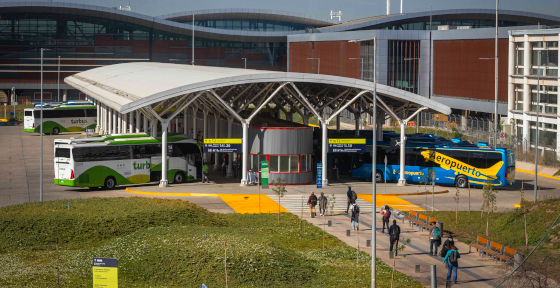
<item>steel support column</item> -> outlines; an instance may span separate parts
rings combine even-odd
[[[129,129],[129,133],[134,133],[134,114],[138,112],[137,111],[135,111],[127,113],[129,114],[128,120],[129,118],[129,126],[128,124]]]
[[[208,115],[208,110],[204,109],[203,112],[203,139],[206,139],[207,137]],[[206,164],[209,161],[207,153],[204,153],[203,157],[204,161],[202,161]]]
[[[183,111],[183,134],[188,135],[187,133],[188,133],[187,127],[188,127],[187,109],[188,108],[184,108]]]
[[[219,119],[218,115],[214,115],[214,138],[219,138],[218,135],[218,123]],[[214,156],[215,163],[214,166],[214,170],[218,170],[220,169],[219,160],[219,153],[216,152]]]
[[[322,157],[322,183],[325,187],[326,186],[328,185],[327,172],[327,164],[328,138],[328,120],[323,120],[325,121],[321,121],[322,131],[322,147],[321,151]]]
[[[399,172],[398,186],[405,186],[406,184],[405,173],[405,161],[406,143],[405,145],[406,139],[405,130],[407,121],[406,120],[402,120],[398,123],[400,123],[400,130],[401,128],[400,135],[400,165]]]
[[[242,136],[243,134],[242,145],[243,149],[242,154],[243,154],[242,159],[242,176],[241,185],[247,185],[248,183],[247,179],[247,175],[248,143],[248,131],[249,125],[246,121],[242,121],[242,127],[243,131]]]
[[[115,110],[111,109],[112,120],[111,122],[112,126],[111,129],[111,133],[109,134],[118,134],[116,133],[117,129],[117,112]]]
[[[161,166],[161,179],[159,185],[159,187],[166,187],[168,186],[167,173],[167,135],[168,121],[167,119],[163,119],[161,120],[162,132],[162,156],[161,161],[162,159]]]
[[[233,168],[233,153],[229,153],[228,160],[227,172],[226,177],[227,177],[229,178],[234,177]],[[228,123],[228,138],[232,138],[232,136],[233,130],[232,132],[233,126],[233,118],[229,118],[227,119]]]
[[[100,128],[100,120],[101,110],[99,101],[95,100],[94,101],[94,102],[96,106],[96,113],[97,111],[96,120],[96,124],[95,133],[99,134]]]

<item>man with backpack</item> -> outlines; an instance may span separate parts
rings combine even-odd
[[[357,228],[359,231],[359,218],[360,208],[355,202],[352,204],[351,211],[352,212],[351,219],[352,227],[355,232]]]
[[[347,192],[347,205],[346,214],[348,214],[348,211],[349,209],[356,200],[357,196],[355,192],[352,190],[350,186],[349,185]]]
[[[308,200],[307,204],[309,205],[310,209],[310,217],[313,217],[313,214],[316,214],[316,210],[315,207],[317,204],[318,199],[314,193],[315,192],[311,192],[311,194]]]
[[[446,280],[449,281],[451,280],[451,274],[453,274],[453,280],[454,284],[457,284],[457,277],[458,259],[461,257],[456,246],[452,243],[443,261],[446,265],[448,269],[447,277]],[[446,286],[448,286],[448,283],[446,283]]]
[[[437,255],[437,251],[439,242],[440,241],[441,233],[440,229],[436,226],[436,222],[431,222],[432,227],[429,229],[430,247],[430,251],[429,255],[431,256],[433,255]],[[434,246],[435,248],[435,254],[434,251]]]
[[[380,212],[382,216],[383,224],[382,233],[384,233],[384,230],[386,226],[388,230],[389,228],[389,221],[392,213],[391,212],[389,206],[385,206],[385,210],[383,210]]]
[[[396,223],[398,222],[395,220],[393,220],[393,225],[391,225],[388,229],[388,233],[390,236],[390,252],[393,251],[393,246],[395,246],[395,257],[396,255],[397,257],[398,249],[396,249],[398,246],[398,242],[400,238],[400,225],[399,227]],[[396,245],[393,244],[397,243],[396,244]]]

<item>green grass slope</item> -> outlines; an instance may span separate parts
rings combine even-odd
[[[36,203],[0,208],[0,264],[0,287],[56,287],[56,234],[51,227],[57,227],[60,245],[60,275],[61,287],[92,287],[91,258],[96,257],[119,258],[119,287],[199,287],[203,282],[210,287],[225,287],[224,257],[227,246],[227,270],[229,287],[369,287],[371,257],[362,251],[359,255],[359,263],[356,262],[356,250],[328,234],[322,251],[322,230],[304,221],[303,236],[299,236],[299,218],[290,214],[282,214],[281,225],[277,225],[277,215],[271,214],[262,215],[216,214],[184,201],[140,198],[121,198],[95,199],[72,200],[68,211],[66,201]],[[378,287],[390,287],[391,269],[378,260]],[[396,287],[422,287],[415,280],[396,272]]]

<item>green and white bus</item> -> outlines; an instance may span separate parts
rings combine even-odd
[[[62,132],[72,132],[85,131],[88,129],[95,129],[97,122],[97,105],[63,105],[56,107],[51,107],[46,104],[43,108],[43,133],[57,135]],[[40,127],[41,107],[37,106],[33,108],[24,109],[24,132],[35,132],[40,133]]]
[[[160,181],[162,165],[162,147],[161,138],[154,138],[142,133],[134,133],[78,139],[55,139],[54,163],[55,175],[54,183],[58,185],[81,187],[101,187],[112,189],[119,185],[136,184]],[[197,169],[201,164],[202,154],[198,140],[189,139],[186,135],[176,135],[167,137],[168,152],[167,159],[168,166],[167,176],[169,183],[179,183],[196,180],[197,176]]]

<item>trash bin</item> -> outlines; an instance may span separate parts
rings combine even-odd
[[[443,230],[444,232],[443,227],[443,222],[437,222],[436,224],[436,228],[437,226],[440,232],[442,237],[443,237]]]
[[[518,267],[521,264],[525,257],[526,256],[522,253],[517,252],[514,256],[514,267]]]

